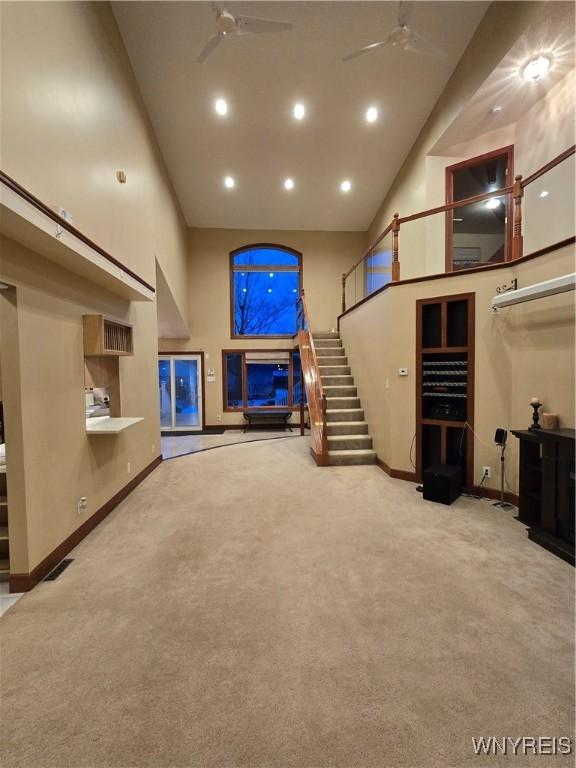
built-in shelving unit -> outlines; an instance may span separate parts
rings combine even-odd
[[[421,479],[423,470],[430,466],[438,464],[461,464],[467,485],[473,485],[473,453],[474,393],[474,293],[424,299],[417,302],[417,344],[416,461],[418,478]]]

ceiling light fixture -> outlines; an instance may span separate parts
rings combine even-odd
[[[522,77],[527,81],[532,82],[536,82],[544,76],[549,69],[552,63],[549,56],[541,55],[533,58],[524,65],[521,70]]]
[[[367,109],[365,115],[367,122],[371,123],[375,122],[378,118],[378,110],[376,107],[372,106]]]
[[[284,181],[284,188],[287,190],[292,190],[294,187],[294,182],[292,178],[286,178]]]
[[[540,198],[544,198],[548,196],[549,194],[550,193],[546,190],[542,190],[540,194]]]
[[[235,180],[234,178],[230,176],[226,176],[224,180],[224,184],[226,188],[231,189],[235,187]]]
[[[346,193],[350,191],[351,189],[351,182],[348,180],[343,180],[340,185],[340,189],[341,191]]]
[[[491,210],[498,208],[500,206],[501,202],[498,198],[489,198],[485,203],[485,207]]]
[[[293,110],[293,115],[295,119],[300,120],[304,118],[306,111],[305,107],[303,103],[295,103]]]
[[[503,111],[503,107],[498,105],[499,106],[495,106],[490,110],[491,114],[498,114],[502,112]]]
[[[214,104],[214,108],[217,114],[221,116],[225,116],[228,111],[228,106],[226,100],[220,98],[216,100]]]

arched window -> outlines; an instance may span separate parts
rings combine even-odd
[[[296,303],[301,290],[302,268],[302,254],[285,246],[266,244],[257,244],[240,248],[230,253],[231,327],[231,337],[236,338],[265,337],[274,338],[291,337],[297,332]]]

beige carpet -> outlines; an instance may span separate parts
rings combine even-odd
[[[573,765],[573,758],[475,757],[472,736],[573,736],[573,569],[527,540],[523,526],[484,501],[461,500],[451,507],[424,502],[411,484],[391,479],[375,466],[316,469],[309,458],[306,438],[240,444],[163,463],[75,552],[76,562],[54,583],[42,583],[2,617],[2,699],[4,723],[3,768],[369,768],[441,768],[471,766]]]

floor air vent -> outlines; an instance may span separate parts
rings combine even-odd
[[[45,577],[44,581],[53,581],[57,579],[68,567],[75,559],[64,559]]]

